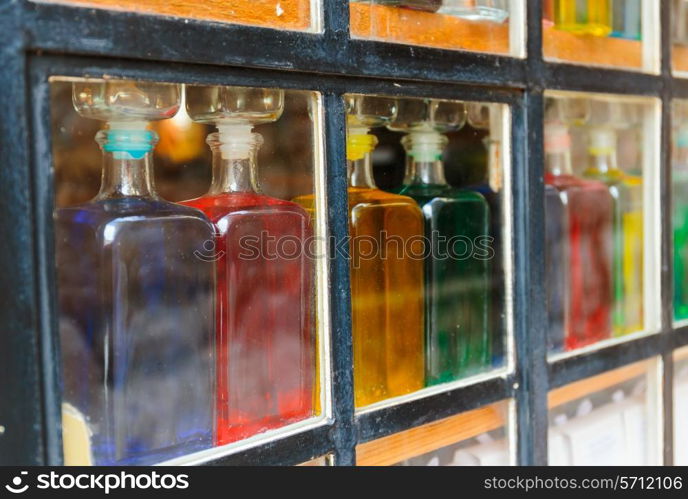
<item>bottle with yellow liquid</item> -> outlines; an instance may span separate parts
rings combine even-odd
[[[389,99],[355,95],[347,97],[347,152],[349,214],[353,349],[354,357],[354,394],[356,407],[363,407],[388,398],[403,395],[424,387],[424,277],[423,216],[416,202],[409,197],[385,192],[377,188],[373,177],[371,155],[377,143],[377,138],[369,132],[370,127],[383,125],[391,119],[395,111],[395,102]],[[313,196],[302,196],[294,200],[309,210],[313,210]]]
[[[562,30],[582,35],[590,35],[604,37],[608,36],[612,31],[612,13],[611,0],[554,0],[554,23],[556,28]]]
[[[643,238],[642,179],[638,176],[628,174],[618,168],[616,160],[616,131],[609,126],[594,126],[589,129],[589,165],[583,174],[587,177],[600,180],[606,183],[614,200],[613,229],[613,312],[612,319],[614,336],[619,336],[643,330]]]

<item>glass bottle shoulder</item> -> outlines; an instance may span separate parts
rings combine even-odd
[[[617,168],[615,168],[603,173],[594,168],[589,168],[584,175],[587,178],[601,181],[610,186],[615,185],[619,185],[630,188],[637,187],[642,185],[642,176],[631,174]]]
[[[305,205],[300,202],[298,197],[293,202],[253,192],[249,193],[235,192],[233,193],[223,193],[204,196],[183,202],[182,204],[201,210],[214,222],[228,215],[243,213],[259,214],[282,213],[291,213],[306,218],[307,214],[304,210]]]
[[[373,188],[349,187],[348,192],[349,206],[352,208],[360,204],[373,205],[379,205],[390,206],[395,205],[417,207],[416,201],[407,195],[392,193]]]
[[[487,204],[485,196],[477,190],[465,188],[457,188],[446,185],[408,185],[400,189],[400,193],[411,197],[420,205],[423,206],[429,203],[436,204],[465,204],[478,205]]]
[[[154,220],[181,220],[196,221],[207,224],[209,219],[199,210],[157,198],[146,198],[124,197],[90,201],[82,204],[61,208],[56,211],[56,222],[61,223],[66,223],[90,226],[96,228],[113,223],[143,223]]]

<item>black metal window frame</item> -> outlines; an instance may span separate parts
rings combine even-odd
[[[275,440],[267,441],[211,461],[207,464],[296,464],[321,455],[332,454],[336,465],[355,465],[355,445],[502,400],[513,399],[516,404],[516,452],[518,465],[543,465],[547,463],[548,390],[644,359],[662,357],[663,458],[666,465],[673,461],[673,351],[688,344],[688,327],[673,328],[670,136],[672,98],[688,98],[688,82],[671,74],[670,0],[661,0],[661,72],[656,74],[546,62],[542,56],[541,0],[527,0],[527,58],[521,59],[497,55],[436,49],[350,38],[348,0],[323,0],[323,32],[316,34],[19,0],[4,0],[0,5],[0,166],[0,249],[2,302],[0,313],[0,464],[53,465],[62,463],[59,372],[53,260],[53,189],[49,110],[49,77],[54,76],[108,76],[177,82],[273,86],[321,92],[324,109],[325,172],[328,233],[338,241],[348,234],[343,93],[354,92],[500,102],[511,107],[511,171],[512,275],[514,371],[375,411],[355,414],[353,407],[349,262],[339,257],[329,263],[333,417],[316,427]],[[661,327],[658,334],[635,337],[603,348],[547,362],[544,277],[543,118],[545,89],[651,96],[662,101],[660,178],[661,218]]]

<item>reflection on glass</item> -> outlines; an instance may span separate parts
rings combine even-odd
[[[674,273],[674,320],[681,320],[688,319],[688,105],[686,101],[675,101],[673,105],[673,128],[672,168],[673,200]]]
[[[392,130],[407,133],[401,140],[407,155],[407,166],[403,184],[398,193],[412,197],[421,208],[425,219],[425,234],[432,247],[425,259],[426,287],[425,315],[426,383],[430,385],[450,381],[485,370],[491,365],[491,340],[488,326],[489,308],[490,247],[489,234],[489,208],[486,200],[478,191],[454,189],[446,180],[442,155],[449,139],[442,133],[463,127],[466,119],[465,105],[460,102],[406,99],[399,101],[398,116],[387,126]],[[462,241],[458,253],[454,241]]]
[[[313,262],[307,255],[307,245],[313,242],[310,216],[297,204],[262,194],[257,183],[256,155],[263,142],[262,135],[253,132],[253,126],[278,120],[282,113],[284,97],[282,90],[235,87],[210,87],[186,86],[187,111],[194,121],[215,124],[219,132],[207,136],[213,155],[213,180],[206,195],[183,203],[202,210],[214,224],[217,274],[217,444],[225,444],[264,431],[308,418],[313,414],[315,348]]]
[[[649,375],[648,363],[635,364],[567,385],[550,392],[549,399],[548,465],[586,466],[655,465],[658,459],[656,431],[654,427],[655,407],[653,400],[655,377]]]
[[[424,384],[423,339],[423,255],[422,238],[424,230],[421,211],[411,198],[385,192],[377,188],[373,176],[371,155],[377,143],[376,137],[369,133],[370,128],[386,124],[396,114],[396,105],[392,99],[356,95],[347,97],[347,164],[349,181],[348,196],[349,205],[353,344],[354,356],[354,393],[356,406],[361,407],[388,398],[405,394],[422,388]],[[309,209],[313,204],[312,196],[303,196],[294,200]]]
[[[213,305],[214,263],[199,260],[195,255],[212,236],[212,226],[201,212],[161,200],[153,188],[151,155],[157,136],[147,128],[148,122],[172,117],[179,107],[179,86],[109,81],[73,84],[73,103],[83,117],[107,121],[107,127],[96,136],[104,155],[100,191],[90,202],[56,210],[55,219],[61,347],[63,356],[63,436],[66,464],[94,464],[101,465],[150,464],[212,446],[214,374],[213,369],[214,339]]]

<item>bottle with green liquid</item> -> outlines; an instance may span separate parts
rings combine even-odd
[[[489,369],[491,362],[491,340],[488,325],[489,301],[489,275],[491,252],[489,236],[489,207],[484,197],[476,191],[456,189],[449,184],[445,177],[442,155],[448,141],[443,132],[461,128],[467,119],[464,103],[447,101],[408,99],[400,102],[397,117],[387,128],[405,132],[402,142],[407,154],[407,163],[404,183],[397,193],[412,197],[421,208],[425,219],[425,236],[431,243],[425,259],[426,288],[425,313],[426,384],[433,385],[454,380]]]
[[[672,172],[673,196],[673,224],[674,248],[674,320],[688,320],[688,123],[682,123],[677,129],[674,143]]]
[[[589,164],[583,175],[601,181],[607,185],[614,201],[613,226],[613,302],[612,324],[614,336],[619,336],[643,330],[643,240],[642,179],[638,176],[628,174],[617,167],[616,152],[616,131],[610,126],[590,126],[588,151],[589,157]]]

